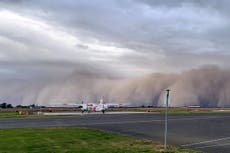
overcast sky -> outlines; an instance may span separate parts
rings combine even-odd
[[[1,78],[8,78],[12,77],[23,78],[39,76],[43,77],[67,74],[75,70],[89,70],[93,69],[101,72],[112,73],[118,76],[132,76],[146,74],[154,72],[178,72],[198,67],[209,64],[214,64],[224,68],[230,67],[230,1],[226,0],[191,0],[189,1],[181,0],[74,0],[2,0],[0,3],[0,74]]]

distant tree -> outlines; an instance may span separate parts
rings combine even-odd
[[[2,103],[1,105],[0,103],[0,108],[13,108],[12,104]]]
[[[7,103],[2,103],[1,105],[0,103],[0,107],[3,108],[7,108]]]
[[[24,106],[20,105],[17,105],[16,108],[22,108]]]
[[[6,108],[13,108],[12,104],[8,104],[7,103]]]
[[[35,104],[33,104],[28,107],[32,108],[35,108]]]

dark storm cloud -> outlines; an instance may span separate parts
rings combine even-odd
[[[79,35],[87,40],[87,36],[96,38],[102,41],[109,42],[113,42],[116,46],[129,48],[140,53],[129,55],[133,57],[133,61],[139,58],[140,63],[136,63],[135,66],[142,65],[142,57],[149,53],[151,55],[152,53],[165,57],[159,60],[149,59],[149,65],[153,65],[157,63],[163,64],[169,62],[166,60],[171,60],[171,55],[178,58],[173,58],[176,62],[190,59],[193,65],[200,66],[195,63],[207,64],[215,64],[222,65],[222,60],[210,61],[210,58],[215,58],[215,56],[223,56],[229,52],[228,50],[230,42],[228,30],[229,24],[228,6],[228,1],[221,1],[220,3],[216,1],[209,1],[209,3],[202,1],[181,1],[178,0],[174,1],[95,1],[91,2],[83,1],[73,2],[75,1],[41,2],[38,4],[37,8],[47,13],[43,17],[55,23],[59,23],[64,27],[68,27],[74,35]],[[181,62],[181,64],[177,64],[174,68],[180,69],[184,69],[184,62]],[[187,59],[181,59],[180,54],[188,54]],[[202,58],[204,62],[196,61],[196,55]],[[168,65],[166,64],[165,67],[173,68],[173,65]],[[204,61],[209,61],[208,63]]]
[[[228,41],[229,39],[220,37],[229,25],[228,18],[228,14],[223,12],[223,8],[227,7],[227,1],[223,1],[219,2],[215,1],[209,1],[208,3],[204,1],[185,1],[181,0],[165,1],[133,1],[129,0],[125,1],[105,1],[99,0],[88,2],[90,1],[75,1],[69,0],[67,1],[22,1],[20,7],[24,7],[27,10],[33,9],[33,11],[17,11],[26,13],[49,20],[49,22],[60,23],[63,27],[72,28],[70,31],[80,33],[85,36],[84,34],[95,37],[104,41],[118,43],[117,45],[133,48],[137,51],[143,52],[142,48],[156,52],[158,51],[152,49],[154,45],[159,47],[163,53],[172,51],[189,52],[207,52],[210,50],[219,51],[219,46],[222,46],[222,41]],[[226,37],[230,35],[225,33]],[[206,48],[210,46],[211,50]],[[222,47],[220,51],[224,49]]]

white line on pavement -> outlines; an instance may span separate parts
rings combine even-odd
[[[195,148],[197,149],[208,148],[212,147],[216,147],[219,146],[217,147],[222,146],[226,146],[230,145],[230,143],[226,143],[222,144],[210,145],[198,147]]]
[[[220,141],[226,140],[230,139],[230,137],[224,137],[226,138],[213,139],[214,140],[203,141],[195,143],[188,144],[180,145],[184,147],[185,147],[197,145],[202,144],[215,142]]]

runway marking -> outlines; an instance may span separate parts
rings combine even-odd
[[[206,146],[197,147],[194,149],[200,149],[213,147],[222,146],[226,146],[230,145],[230,143],[225,143],[223,144],[210,145]]]
[[[117,121],[111,122],[107,122],[95,123],[97,122],[93,123],[85,123],[79,125],[96,125],[111,124],[119,124],[134,123],[141,123],[156,122],[161,122],[165,120],[161,119],[163,120],[157,119],[155,120],[149,120],[135,121],[137,120],[131,121],[122,121],[124,122]],[[188,120],[201,120],[216,119],[220,118],[222,119],[227,117],[211,117],[207,118],[207,117],[205,118],[187,118],[173,119],[169,119],[169,121],[173,121]],[[230,116],[229,116],[226,118],[230,118]]]
[[[103,113],[99,112],[92,112],[88,113],[72,112],[55,112],[57,113],[53,112],[49,113],[50,112],[46,112],[42,114],[44,115],[48,115],[53,116],[51,115],[58,116],[73,115],[81,115],[79,116],[86,115],[100,115]],[[115,115],[119,114],[123,114],[121,115],[126,114],[158,114],[160,113],[150,112],[136,112],[126,111],[122,111],[120,112],[106,112],[106,114],[112,115],[117,114]]]
[[[172,118],[170,119],[169,117],[168,121],[173,120],[173,121],[176,120],[174,121],[179,120],[205,120],[212,119],[216,119],[220,118],[221,119],[226,118],[230,118],[230,116],[218,116],[220,117],[215,116],[213,117],[200,117],[192,118],[194,117],[186,118]]]
[[[230,137],[224,137],[226,138],[213,139],[214,140],[203,141],[195,143],[188,144],[180,145],[184,147],[185,147],[197,145],[202,144],[215,142],[220,141],[226,140],[230,139]]]

